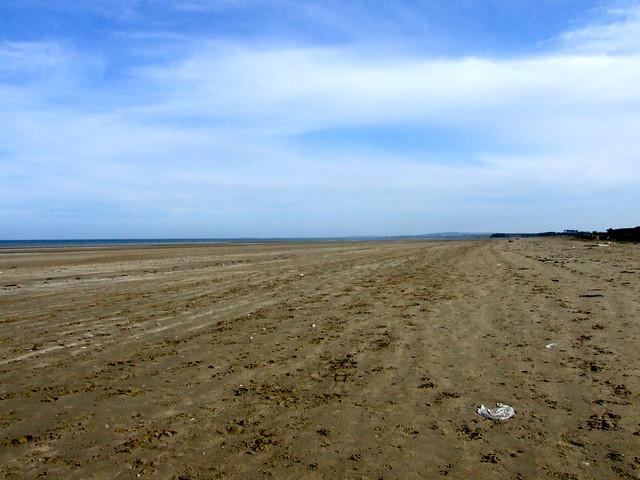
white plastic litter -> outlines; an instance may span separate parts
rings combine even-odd
[[[558,344],[554,343],[551,343],[547,345],[546,346],[545,348],[549,349],[553,348]]]
[[[512,417],[515,415],[515,411],[512,407],[498,402],[496,404],[496,408],[487,408],[483,405],[477,408],[477,413],[486,418],[494,420],[504,420]]]

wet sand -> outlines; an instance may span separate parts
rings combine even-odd
[[[301,478],[408,479],[449,477],[463,479],[577,479],[640,478],[640,245],[601,246],[565,239],[499,240],[299,244],[221,245],[64,249],[0,255],[0,478],[119,479]],[[477,405],[499,402],[515,407],[516,417],[503,421],[491,421],[476,414]]]

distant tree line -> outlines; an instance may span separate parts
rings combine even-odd
[[[616,229],[610,228],[603,232],[594,231],[592,232],[584,232],[576,230],[566,230],[562,232],[519,233],[493,233],[490,238],[545,237],[568,236],[588,240],[606,240],[628,242],[640,242],[640,226],[633,228],[622,228]]]
[[[610,228],[605,232],[596,232],[581,234],[580,237],[591,240],[598,237],[602,240],[609,240],[627,242],[640,242],[640,226],[632,228],[622,228],[616,229]]]

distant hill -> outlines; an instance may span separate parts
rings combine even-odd
[[[395,236],[388,238],[407,239],[460,239],[483,238],[488,238],[492,235],[489,233],[477,233],[455,232],[441,232],[439,233],[434,233],[417,235]]]
[[[534,233],[495,233],[491,235],[491,238],[510,238],[521,237],[525,238],[532,237],[546,237],[565,236],[574,237],[582,235],[588,232],[581,232],[577,230],[566,230],[562,232],[554,232],[554,231]]]

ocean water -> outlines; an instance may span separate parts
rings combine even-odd
[[[23,248],[27,247],[38,248],[94,247],[109,246],[161,245],[215,244],[222,244],[233,243],[237,244],[256,243],[299,242],[325,242],[358,241],[377,240],[383,237],[362,237],[308,238],[304,238],[216,238],[154,239],[63,239],[45,240],[41,239],[35,240],[0,240],[0,249],[5,248]]]
[[[35,247],[43,248],[86,247],[113,246],[151,245],[202,244],[235,243],[254,243],[284,241],[289,239],[267,239],[245,238],[237,238],[227,239],[223,238],[213,239],[178,239],[171,238],[167,239],[60,239],[46,240],[42,239],[34,240],[0,240],[0,248]]]
[[[369,241],[427,239],[437,240],[475,238],[485,238],[491,234],[481,233],[440,233],[414,236],[361,236],[339,237],[261,238],[177,238],[155,239],[48,239],[26,240],[0,240],[0,248],[22,248],[26,247],[49,248],[84,247],[117,246],[146,245],[213,244],[234,243],[238,244],[247,243],[303,242],[344,242]]]

